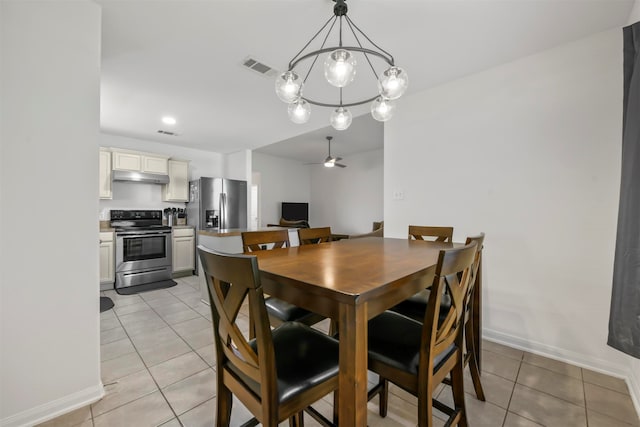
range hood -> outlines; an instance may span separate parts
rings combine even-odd
[[[167,175],[148,173],[134,171],[116,170],[112,170],[112,177],[113,181],[119,181],[140,182],[158,184],[169,184],[169,176]]]

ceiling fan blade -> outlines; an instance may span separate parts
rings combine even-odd
[[[343,159],[344,158],[339,157],[336,157],[335,156],[334,161],[339,161]]]
[[[335,166],[343,168],[347,167],[347,166],[342,164],[336,163],[335,162]]]

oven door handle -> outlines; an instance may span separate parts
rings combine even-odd
[[[160,236],[168,236],[172,233],[169,231],[167,232],[159,232],[145,233],[141,234],[136,232],[135,234],[120,233],[116,233],[116,237],[137,238],[151,237]]]

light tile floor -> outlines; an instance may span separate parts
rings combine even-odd
[[[121,296],[112,291],[102,293],[114,300],[115,308],[101,314],[101,372],[106,394],[100,401],[45,423],[41,426],[136,426],[193,427],[214,425],[216,387],[215,358],[209,307],[200,301],[197,277],[177,278],[178,285],[172,288],[128,296]],[[465,377],[466,403],[471,427],[506,427],[554,426],[617,427],[640,426],[639,421],[624,381],[560,362],[490,342],[484,341],[482,382],[488,399],[481,403],[475,397],[469,375]],[[417,426],[416,398],[392,385],[388,417],[378,417],[376,400],[369,403],[368,426]],[[232,425],[240,425],[252,416],[237,400],[234,404]],[[328,396],[314,406],[328,417],[332,410],[332,397]],[[449,387],[441,386],[438,398],[446,402],[452,401]],[[312,418],[306,417],[307,426],[318,426]],[[244,316],[244,332],[248,332],[248,318]],[[322,322],[318,327],[326,330],[329,322]],[[437,427],[445,424],[439,419],[435,419]]]

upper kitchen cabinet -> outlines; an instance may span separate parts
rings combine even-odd
[[[168,156],[164,156],[119,149],[112,151],[113,161],[113,170],[119,170],[138,171],[142,172],[168,175]]]
[[[163,201],[182,202],[189,202],[189,191],[188,162],[179,160],[168,160],[168,166],[169,184],[165,184],[163,190]]]
[[[100,199],[112,199],[112,176],[111,153],[110,151],[102,148],[100,148],[99,157],[99,195]]]

